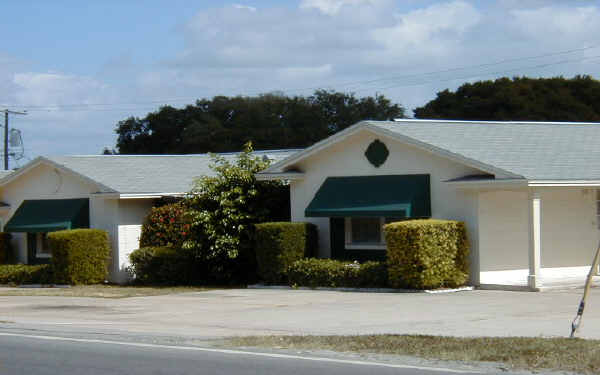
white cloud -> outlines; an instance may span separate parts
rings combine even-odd
[[[316,9],[325,14],[330,15],[334,15],[338,14],[343,7],[354,7],[360,5],[378,5],[384,1],[378,0],[302,0],[300,4],[300,9]]]
[[[92,77],[56,72],[37,72],[19,71],[19,66],[13,66],[9,69],[0,70],[0,81],[8,84],[10,92],[0,97],[0,106],[7,105],[16,110],[27,109],[29,113],[25,116],[14,116],[10,126],[21,130],[24,141],[26,156],[32,158],[41,154],[99,153],[103,146],[114,146],[114,137],[112,129],[122,114],[102,111],[110,107],[95,106],[100,103],[114,103],[119,101],[121,96],[114,88]],[[17,162],[12,160],[13,166],[21,164],[29,159],[24,159]]]
[[[575,41],[582,42],[594,40],[600,32],[600,9],[594,6],[582,7],[567,7],[563,5],[558,5],[529,9],[517,9],[510,12],[513,18],[511,27],[517,30],[528,38],[547,44],[567,44]]]
[[[332,72],[332,64],[326,64],[321,66],[309,67],[289,67],[277,70],[277,73],[280,78],[284,80],[296,80],[300,82],[308,77],[313,78],[318,78],[325,77],[329,76]]]
[[[24,73],[15,73],[13,77],[13,83],[16,88],[14,95],[17,103],[29,106],[49,106],[66,105],[74,103],[88,104],[92,104],[105,101],[110,95],[108,86],[92,78],[58,73],[44,73],[26,72]]]
[[[464,35],[475,27],[482,19],[480,12],[473,6],[463,1],[455,1],[447,3],[436,4],[427,8],[415,10],[407,13],[396,13],[396,23],[390,27],[377,28],[371,31],[374,41],[382,45],[381,52],[367,60],[374,62],[378,61],[382,62],[389,61],[394,62],[408,55],[412,61],[422,63],[424,59],[443,58],[456,53],[457,49],[464,48]]]
[[[254,12],[258,9],[256,8],[251,6],[239,4],[234,4],[233,6],[234,8],[248,10]]]

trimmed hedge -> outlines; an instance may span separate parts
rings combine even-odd
[[[11,238],[11,234],[10,233],[0,232],[0,264],[5,264],[9,263],[13,261],[13,259],[10,242]]]
[[[469,247],[464,223],[456,221],[427,219],[429,220],[412,220],[386,224],[384,229],[387,246],[387,257],[390,286],[398,288],[409,288],[422,289],[446,287],[455,287],[466,284],[468,277],[468,261]]]
[[[143,247],[132,252],[129,256],[131,264],[130,268],[130,272],[135,279],[135,283],[146,284],[179,285],[189,285],[193,283],[194,271],[194,264],[193,260],[184,250],[167,247]]]
[[[52,253],[51,263],[54,269],[55,283],[75,284],[92,284],[104,282],[108,275],[108,262],[110,258],[111,252],[108,235],[106,231],[95,229],[76,229],[53,232],[48,234],[49,243]]]
[[[48,264],[40,265],[30,265],[17,264],[13,265],[0,265],[0,284],[9,284],[13,285],[26,284],[49,284],[53,283],[52,267]]]
[[[268,283],[280,283],[284,281],[286,269],[295,261],[303,258],[312,256],[318,247],[317,226],[311,223],[291,222],[271,222],[254,225],[256,229],[255,236],[255,250],[257,263],[258,273],[262,280]]]
[[[324,287],[349,287],[380,288],[388,286],[387,273],[387,265],[383,262],[370,261],[361,264],[356,262],[347,262],[329,259],[323,259],[309,258],[295,261],[287,270],[288,282],[293,286]]]
[[[191,232],[191,219],[190,210],[184,204],[180,202],[153,208],[144,221],[140,238],[140,247],[180,247],[186,239],[190,238]]]

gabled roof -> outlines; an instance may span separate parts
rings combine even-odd
[[[40,163],[45,163],[57,168],[62,169],[98,186],[99,192],[106,193],[135,194],[178,194],[190,191],[193,182],[197,177],[215,175],[210,168],[210,154],[197,154],[195,155],[99,155],[39,157],[13,173],[0,179],[0,186],[6,184]],[[256,151],[252,154],[261,157],[267,157],[275,163],[300,150],[274,150],[272,151]],[[219,155],[231,160],[235,159],[238,153],[223,153]]]
[[[506,178],[520,178],[532,181],[539,180],[600,180],[600,123],[518,122],[421,120],[404,119],[395,121],[364,121],[354,125],[268,168],[264,174],[283,172],[304,158],[360,130],[367,129],[379,135],[384,135],[478,169],[491,174],[499,174]]]

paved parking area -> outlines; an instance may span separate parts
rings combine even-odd
[[[205,339],[239,335],[290,334],[361,334],[384,333],[472,336],[569,336],[571,322],[577,309],[582,290],[558,291],[540,293],[479,290],[445,294],[364,293],[296,290],[267,290],[233,289],[160,296],[118,299],[59,297],[0,297],[0,328],[38,329],[46,331],[123,333],[157,335],[167,335]],[[600,339],[600,289],[593,289],[588,303],[580,336]]]

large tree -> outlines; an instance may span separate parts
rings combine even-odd
[[[252,141],[257,149],[299,148],[308,146],[361,120],[387,120],[404,117],[404,108],[382,96],[357,98],[352,94],[319,90],[309,97],[297,96],[291,97],[278,94],[266,94],[255,97],[233,97],[217,96],[211,99],[203,99],[180,110],[166,105],[142,118],[131,117],[118,123],[115,131],[118,135],[117,146],[118,152],[122,154],[138,154],[195,153],[239,151],[247,141]]]
[[[483,81],[463,84],[454,92],[447,90],[437,93],[437,97],[425,105],[414,110],[414,117],[432,119],[489,120],[569,121],[600,121],[600,81],[595,80],[588,76],[577,76],[571,79],[566,79],[562,77],[537,79],[522,77],[512,78],[501,78],[494,81]]]

